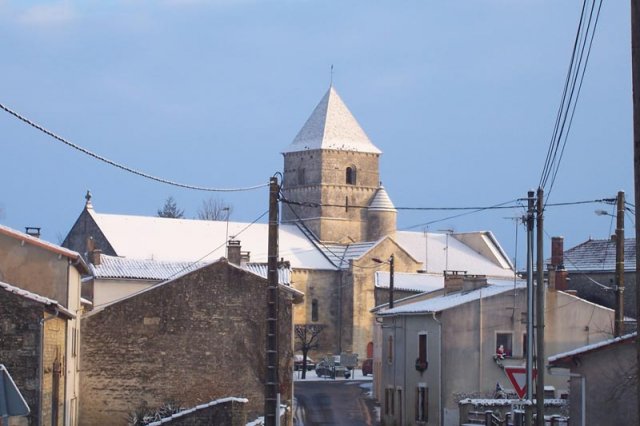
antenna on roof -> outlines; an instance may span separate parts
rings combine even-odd
[[[333,72],[334,66],[335,65],[331,64],[330,71],[330,87],[332,87],[333,83]]]

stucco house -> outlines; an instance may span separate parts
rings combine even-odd
[[[78,253],[42,240],[37,237],[0,225],[0,347],[0,362],[6,366],[31,408],[31,414],[25,418],[26,424],[57,424],[76,425],[79,389],[78,372],[78,361],[79,317],[83,310],[80,291],[82,275],[89,271],[83,259]]]
[[[159,407],[168,401],[176,401],[186,409],[220,398],[233,397],[248,399],[245,408],[249,420],[263,414],[266,371],[266,305],[267,279],[221,259],[107,304],[97,306],[82,317],[80,423],[85,425],[102,424],[126,424],[128,415],[140,406]],[[281,401],[292,407],[292,320],[293,304],[302,302],[303,294],[288,286],[279,285],[279,319],[278,336]],[[290,417],[283,424],[291,424]]]
[[[637,405],[637,372],[636,345],[637,331],[623,336],[580,347],[570,351],[556,354],[549,357],[548,362],[551,371],[556,374],[570,378],[570,417],[574,420],[573,424],[606,425],[621,424],[639,424]]]
[[[513,277],[513,267],[494,236],[488,231],[441,233],[397,231],[396,226],[397,211],[384,187],[380,183],[379,162],[381,151],[373,144],[332,85],[320,101],[291,144],[282,150],[284,159],[280,201],[281,217],[279,236],[279,256],[290,264],[292,286],[306,294],[305,303],[295,307],[294,320],[296,324],[316,323],[325,325],[318,350],[319,354],[349,352],[364,354],[373,341],[374,316],[369,311],[375,306],[376,288],[373,284],[375,271],[388,270],[388,265],[375,264],[373,258],[387,259],[394,254],[396,272],[416,273],[421,271],[442,276],[445,270],[455,270],[501,278]],[[100,213],[94,208],[90,198],[62,245],[86,254],[97,248],[105,255],[131,259],[176,262],[209,262],[227,255],[225,247],[230,236],[239,241],[253,263],[266,264],[268,224],[178,219]]]
[[[453,275],[446,280],[444,295],[426,293],[399,301],[391,310],[384,306],[376,308],[376,315],[381,323],[377,329],[375,346],[381,349],[375,356],[379,371],[374,376],[376,395],[381,404],[381,419],[383,425],[460,425],[458,402],[465,398],[492,398],[498,382],[505,388],[512,388],[502,367],[524,365],[526,350],[526,326],[521,320],[526,309],[526,284],[521,281],[498,280],[475,276]],[[610,338],[613,325],[613,311],[566,293],[551,289],[546,292],[545,342],[548,353],[557,353]],[[545,384],[553,385],[559,390],[568,389],[566,378],[545,375]],[[502,345],[503,356],[497,356]]]

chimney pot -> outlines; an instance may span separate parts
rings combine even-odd
[[[39,227],[25,227],[25,233],[30,236],[37,238],[40,238],[41,234],[41,228]]]
[[[227,244],[227,256],[229,263],[231,263],[240,266],[242,259],[242,255],[240,241],[231,239]]]
[[[558,269],[563,269],[564,261],[563,257],[564,253],[563,242],[564,244],[564,238],[560,236],[555,236],[557,237],[552,237],[551,242],[551,264],[555,266],[557,270]]]
[[[99,249],[95,249],[91,251],[91,263],[92,263],[96,266],[100,265],[101,263],[101,257],[102,251]]]

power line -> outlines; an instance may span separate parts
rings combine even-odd
[[[248,187],[234,188],[214,188],[185,184],[155,176],[149,174],[132,168],[116,162],[93,152],[87,149],[69,141],[16,112],[1,103],[0,108],[21,121],[64,144],[85,154],[107,164],[125,171],[157,182],[182,188],[200,191],[211,192],[236,192],[247,191],[262,188],[268,186],[268,183]]]

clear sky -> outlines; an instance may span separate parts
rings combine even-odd
[[[342,1],[312,0],[20,1],[0,0],[0,102],[72,141],[113,160],[168,179],[201,186],[234,187],[261,184],[282,168],[281,150],[290,143],[330,84],[330,66],[334,64],[333,83],[374,144],[382,150],[381,179],[396,207],[443,207],[488,206],[522,197],[539,182],[560,99],[582,2],[577,0]],[[212,194],[170,187],[125,173],[68,148],[0,111],[0,223],[12,227],[41,226],[44,239],[59,243],[83,209],[85,191],[90,188],[97,212],[153,216],[169,195],[193,218],[202,200],[213,195],[234,204],[231,220],[251,221],[267,209],[267,189],[244,193]],[[611,198],[621,189],[633,203],[632,123],[629,1],[605,1],[566,151],[549,203]],[[611,206],[584,205],[547,209],[547,234],[565,236],[567,248],[590,238],[606,238],[611,231],[611,218],[595,216],[594,210]],[[522,215],[522,210],[498,210],[432,223],[428,230],[492,230],[511,257],[515,254],[515,224],[509,217]],[[401,229],[451,216],[452,212],[400,212],[398,224]],[[518,256],[522,265],[524,233],[520,226]],[[627,219],[627,236],[633,236],[631,219]]]

